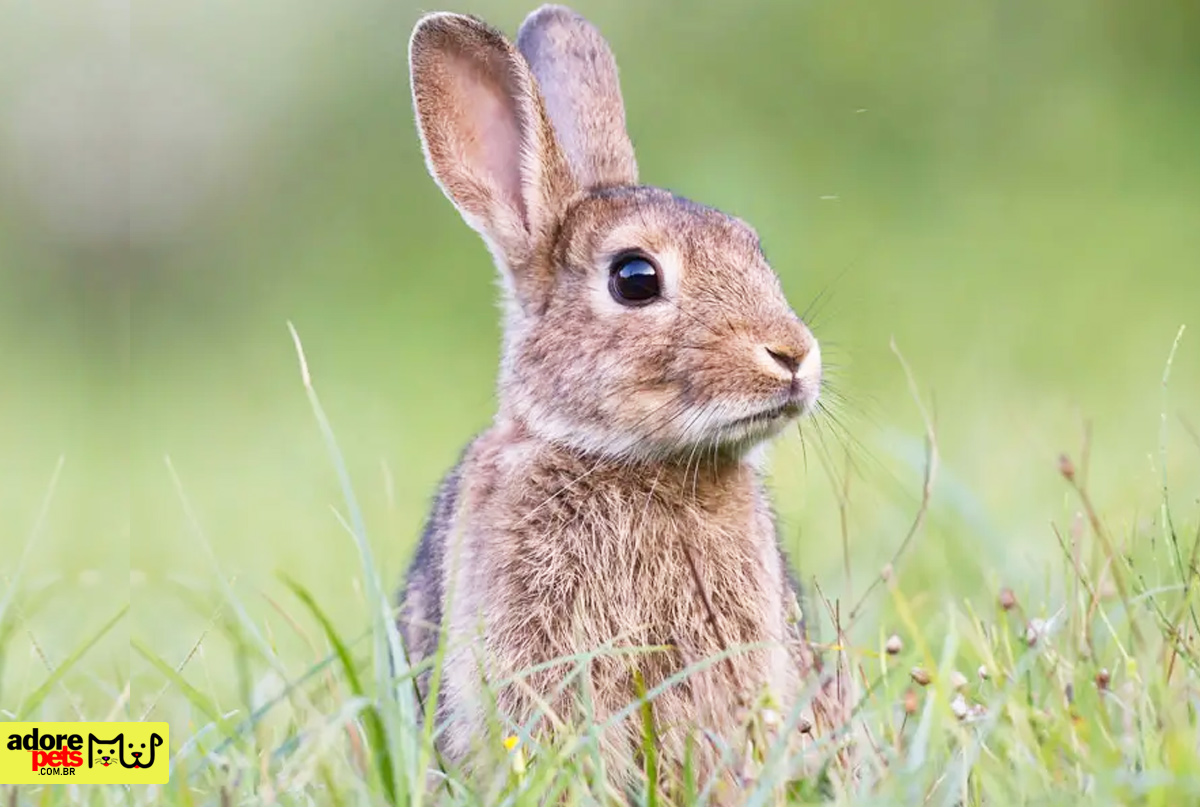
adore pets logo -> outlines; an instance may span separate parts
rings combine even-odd
[[[106,783],[117,784],[164,784],[168,782],[169,762],[168,723],[73,723],[39,722],[35,723],[5,723],[0,734],[5,739],[0,746],[0,784],[25,784],[43,782]]]

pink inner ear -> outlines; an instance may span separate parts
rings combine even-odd
[[[449,66],[449,78],[453,83],[454,110],[459,138],[460,158],[485,187],[492,187],[503,196],[502,201],[517,211],[523,221],[527,220],[521,185],[521,164],[522,134],[519,122],[519,112],[511,87],[511,71],[502,58],[495,56],[485,57],[485,64],[456,54]]]

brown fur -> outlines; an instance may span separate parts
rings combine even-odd
[[[417,24],[411,46],[414,103],[430,172],[467,220],[488,242],[505,281],[507,312],[498,415],[443,484],[404,589],[400,628],[415,660],[429,657],[443,627],[448,645],[439,708],[446,756],[468,764],[489,737],[486,692],[496,691],[498,713],[520,724],[548,709],[542,727],[572,721],[581,690],[561,685],[573,664],[551,666],[512,684],[506,681],[533,666],[603,647],[661,646],[654,652],[598,657],[582,679],[597,720],[604,720],[635,700],[634,667],[652,688],[694,662],[741,644],[763,644],[687,677],[653,701],[667,766],[681,764],[684,738],[703,728],[733,744],[740,742],[742,706],[767,690],[786,714],[813,673],[814,657],[794,620],[795,601],[753,451],[817,400],[821,364],[816,340],[789,307],[749,225],[658,189],[638,186],[612,55],[596,30],[567,8],[543,6],[523,24],[516,47],[481,21],[458,15],[432,14]],[[661,269],[663,297],[644,307],[623,307],[608,293],[609,267],[616,256],[634,247],[651,256]],[[614,784],[627,785],[636,775],[637,723],[626,719],[604,736],[606,767]],[[702,742],[697,759],[702,773],[715,772],[717,751]],[[827,719],[844,720],[843,703],[817,703]],[[763,414],[786,404],[784,415]]]

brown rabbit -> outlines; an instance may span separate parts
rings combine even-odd
[[[496,714],[510,721],[504,731],[570,724],[585,701],[599,723],[636,701],[635,668],[650,689],[694,663],[727,650],[731,655],[665,688],[652,702],[665,763],[678,768],[686,737],[703,738],[694,750],[700,772],[737,781],[719,765],[721,744],[745,736],[745,707],[767,693],[785,717],[813,679],[814,656],[806,642],[758,465],[758,448],[815,405],[822,379],[819,343],[790,307],[748,224],[639,181],[613,57],[598,30],[568,8],[544,5],[524,21],[515,45],[479,19],[444,12],[423,17],[412,34],[410,57],[414,106],[429,171],[466,220],[485,239],[503,278],[505,315],[498,412],[491,428],[475,439],[442,484],[402,594],[401,631],[414,663],[432,656],[441,636],[446,648],[438,706],[443,754],[467,765],[502,739],[488,732]],[[619,788],[635,783],[641,737],[637,719],[619,718],[600,740],[608,777]],[[803,721],[827,726],[845,718],[825,687]],[[611,647],[568,683],[577,661],[546,662]]]

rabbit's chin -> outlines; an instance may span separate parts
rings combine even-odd
[[[623,462],[728,462],[761,456],[764,445],[795,425],[808,408],[804,402],[791,402],[736,417],[713,417],[713,413],[698,410],[689,420],[694,425],[684,432],[670,435],[637,434],[581,423],[561,414],[545,414],[527,419],[526,428],[545,441],[596,457],[606,457]]]
[[[701,444],[711,446],[712,451],[736,458],[751,457],[761,457],[768,444],[787,430],[796,426],[805,409],[798,404],[788,404],[718,426],[710,438]]]

